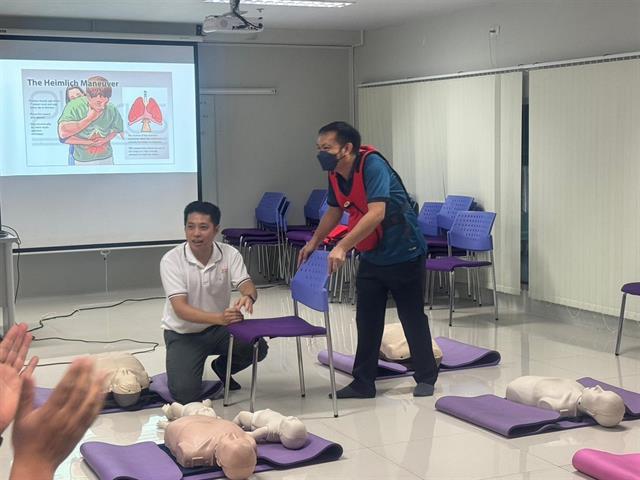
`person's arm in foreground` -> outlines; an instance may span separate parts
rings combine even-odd
[[[88,358],[81,358],[74,361],[47,401],[42,407],[35,409],[33,405],[35,390],[33,379],[29,377],[24,378],[19,404],[13,428],[12,438],[14,457],[10,480],[48,480],[52,479],[56,469],[73,450],[102,408],[104,398],[103,387],[104,375],[94,373],[94,362]]]

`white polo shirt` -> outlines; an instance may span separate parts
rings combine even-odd
[[[162,321],[162,328],[174,331],[178,333],[198,333],[211,326],[209,325],[186,321],[177,316],[169,299],[174,296],[186,296],[189,305],[207,312],[213,312],[220,313],[229,307],[232,287],[237,287],[244,282],[250,280],[241,255],[238,250],[227,244],[214,242],[213,252],[207,265],[202,265],[194,256],[187,242],[177,246],[165,254],[160,263],[160,271],[163,287],[167,298],[164,309]]]

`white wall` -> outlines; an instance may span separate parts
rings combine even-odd
[[[349,119],[349,50],[339,48],[260,47],[256,46],[206,46],[199,47],[200,75],[200,88],[245,87],[276,87],[278,95],[231,95],[215,96],[215,130],[218,183],[218,199],[223,215],[223,226],[244,226],[253,224],[254,208],[264,191],[283,191],[291,201],[289,220],[295,223],[303,222],[302,208],[310,190],[326,186],[326,180],[315,158],[315,141],[318,128],[332,120]],[[210,173],[203,177],[203,183],[214,181]]]
[[[365,32],[365,46],[356,49],[356,82],[360,83],[486,69],[524,64],[634,51],[640,51],[640,2],[629,0],[501,0],[492,5],[462,10],[456,12],[418,19],[405,24]],[[495,43],[497,65],[492,65],[489,44],[489,27],[500,25],[500,33]]]

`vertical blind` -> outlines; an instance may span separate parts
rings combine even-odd
[[[520,291],[520,207],[522,72],[509,73],[362,88],[358,92],[358,125],[363,137],[363,142],[375,145],[393,164],[402,177],[407,189],[417,197],[419,203],[427,201],[442,201],[447,194],[470,195],[484,210],[497,212],[493,233],[498,291],[517,295]]]
[[[530,296],[536,299],[612,315],[618,314],[620,302],[620,288],[623,283],[640,280],[640,217],[638,213],[640,205],[640,62],[638,59],[531,71],[530,79]],[[638,307],[631,301],[627,310],[630,317],[638,318]]]

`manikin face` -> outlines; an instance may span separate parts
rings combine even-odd
[[[188,215],[185,230],[186,239],[194,255],[209,253],[216,235],[218,231],[218,227],[213,224],[209,215],[195,212]]]
[[[109,101],[109,98],[101,95],[98,95],[94,97],[88,97],[89,105],[91,109],[98,111],[103,111],[106,107]]]
[[[607,427],[612,427],[618,425],[623,419],[625,412],[625,407],[624,402],[620,396],[614,392],[603,390],[599,385],[594,387],[585,388],[582,393],[582,397],[579,403],[580,409],[584,411],[594,418],[600,425]]]
[[[257,447],[255,441],[251,436],[244,434],[240,436],[234,433],[230,433],[221,437],[216,447],[215,454],[217,463],[223,470],[226,476],[231,480],[243,480],[248,478],[253,474],[257,460]]]

